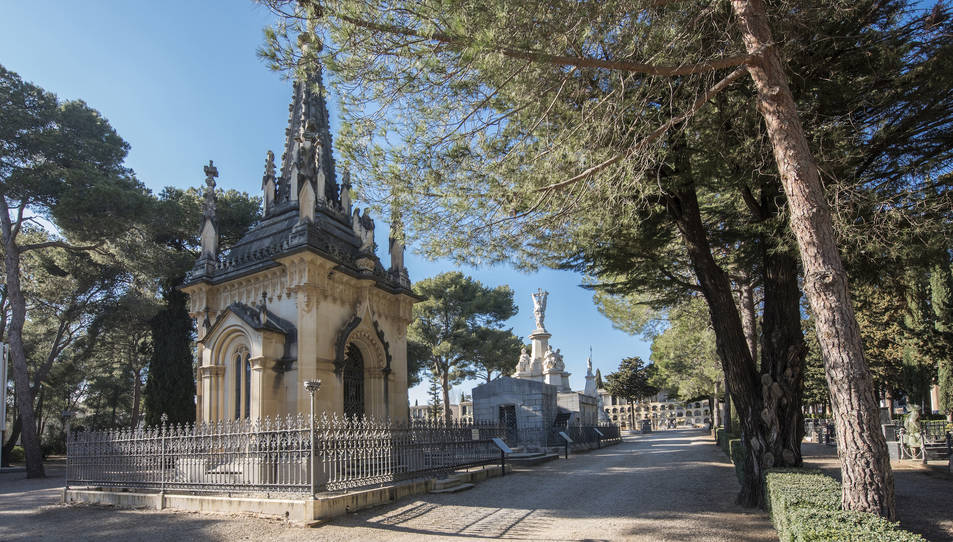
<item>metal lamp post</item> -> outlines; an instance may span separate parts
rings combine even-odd
[[[321,386],[321,380],[309,380],[304,382],[304,386],[310,396],[310,461],[310,491],[313,499],[315,493],[315,411],[314,406],[315,396]]]
[[[61,412],[61,417],[63,421],[63,425],[65,434],[65,444],[67,460],[66,464],[67,466],[67,472],[65,489],[69,488],[70,471],[69,448],[71,433],[71,418],[76,414],[68,409]],[[5,385],[5,380],[3,384]]]

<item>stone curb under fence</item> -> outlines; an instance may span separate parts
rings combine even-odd
[[[276,419],[219,421],[212,423],[73,432],[68,437],[66,486],[62,500],[67,503],[81,502],[136,508],[172,508],[199,512],[250,513],[308,523],[432,490],[436,479],[452,475],[467,483],[505,474],[503,468],[506,428],[498,424],[433,421],[394,422],[361,418],[322,417],[312,421],[300,414]],[[571,438],[573,452],[621,443],[619,427],[611,425],[578,427],[547,428],[553,439]]]

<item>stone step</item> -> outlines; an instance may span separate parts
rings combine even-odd
[[[452,488],[460,485],[463,483],[464,477],[460,475],[450,475],[445,478],[441,478],[434,480],[433,486],[432,490],[443,490]]]
[[[442,489],[434,489],[428,492],[433,494],[448,493],[453,493],[466,490],[475,487],[475,485],[471,483],[461,483],[450,487],[446,487]]]
[[[559,454],[555,453],[541,453],[527,454],[512,454],[507,457],[507,463],[516,466],[531,466],[554,460],[559,458]]]

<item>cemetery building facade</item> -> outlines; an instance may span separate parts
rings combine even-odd
[[[605,389],[598,390],[603,406],[603,410],[610,420],[624,429],[628,429],[635,419],[633,430],[641,428],[642,420],[650,420],[653,429],[666,428],[671,422],[678,426],[689,426],[700,427],[713,418],[707,401],[683,402],[670,398],[664,391],[642,401],[630,402],[623,398],[613,396]]]
[[[390,265],[386,269],[376,254],[373,218],[352,206],[349,173],[345,168],[338,184],[320,68],[294,82],[284,152],[277,168],[272,151],[268,151],[262,181],[264,215],[228,251],[219,252],[215,189],[217,169],[211,161],[205,168],[206,177],[201,234],[202,252],[181,289],[190,296],[189,310],[196,323],[198,361],[196,419],[202,421],[271,417],[309,411],[309,396],[302,383],[319,379],[322,384],[315,398],[315,412],[404,419],[408,416],[406,353],[406,332],[415,298],[403,260],[404,249],[395,232],[399,221],[393,220],[389,245]]]

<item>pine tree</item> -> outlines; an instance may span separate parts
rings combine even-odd
[[[167,287],[164,295],[165,307],[152,319],[151,323],[154,345],[145,392],[145,421],[147,425],[156,425],[160,423],[162,414],[167,414],[169,423],[180,423],[193,422],[195,418],[195,388],[193,358],[191,344],[193,333],[192,321],[187,312],[186,303],[186,295],[174,287]]]

